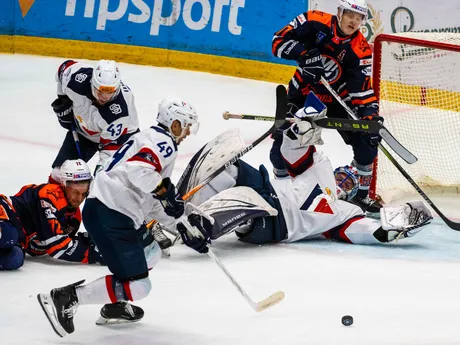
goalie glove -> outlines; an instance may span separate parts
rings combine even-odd
[[[411,237],[421,231],[424,227],[430,223],[433,218],[431,212],[422,201],[411,201],[401,206],[391,207],[385,207],[380,210],[382,229],[388,231],[388,242],[402,237]]]

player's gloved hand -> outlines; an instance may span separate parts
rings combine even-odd
[[[53,109],[57,116],[59,122],[62,127],[66,129],[70,130],[73,123],[74,122],[73,103],[68,96],[64,95],[59,95],[57,99],[55,99],[51,105]]]
[[[369,143],[370,145],[374,146],[378,146],[382,139],[380,135],[375,133],[368,133]],[[384,119],[383,117],[379,116],[377,111],[373,113],[373,114],[361,117],[361,120],[374,121],[378,121],[383,123]],[[365,134],[367,133],[362,133]]]
[[[89,247],[88,252],[88,264],[98,263],[105,266],[106,264],[96,245],[95,244],[91,244]]]
[[[321,55],[318,49],[315,48],[309,51],[304,55],[303,55],[297,59],[298,65],[302,71],[302,76],[304,77],[304,81],[308,84],[313,84],[318,82],[323,74],[324,68]]]
[[[295,122],[293,129],[296,134],[303,134],[312,128],[314,129],[317,128],[314,122],[317,119],[326,117],[327,107],[319,100],[315,94],[311,91],[308,95],[303,108],[301,108],[296,112],[294,116]]]
[[[206,229],[207,223],[205,218],[197,214],[192,213],[188,216],[188,220],[192,226],[199,230],[201,234],[199,237],[194,235],[189,232],[185,226],[181,223],[177,223],[177,229],[179,232],[184,243],[184,244],[202,254],[207,253],[209,250],[208,246],[211,242],[209,233]]]
[[[182,216],[184,212],[184,202],[180,194],[177,190],[174,185],[169,178],[164,178],[159,188],[161,189],[163,188],[167,190],[161,194],[157,194],[160,192],[153,192],[153,196],[161,202],[166,214],[171,217],[176,218],[176,219]]]

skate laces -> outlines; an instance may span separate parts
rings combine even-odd
[[[152,228],[152,232],[155,240],[163,240],[167,239],[167,236],[163,233],[162,226],[158,223]]]
[[[73,318],[74,314],[75,315],[78,305],[79,305],[78,302],[75,301],[66,308],[63,307],[62,314],[68,318]]]
[[[133,317],[135,316],[135,313],[131,305],[132,304],[130,304],[126,302],[124,302],[124,308],[127,313]]]

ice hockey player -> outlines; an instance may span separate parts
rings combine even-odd
[[[381,219],[367,218],[361,208],[344,200],[353,196],[358,190],[358,181],[356,169],[348,167],[339,167],[334,174],[330,160],[315,146],[323,144],[321,137],[321,128],[315,126],[312,120],[325,116],[326,110],[324,105],[310,93],[307,99],[307,106],[298,110],[295,115],[295,123],[283,132],[284,137],[281,147],[282,159],[291,178],[269,180],[268,172],[263,165],[257,170],[241,160],[225,171],[203,189],[198,199],[192,199],[197,205],[204,201],[198,208],[205,217],[196,212],[189,215],[188,219],[195,224],[200,224],[202,233],[207,232],[203,238],[197,238],[192,248],[200,252],[206,252],[209,239],[215,239],[234,230],[241,241],[256,244],[275,242],[292,242],[320,236],[343,242],[357,244],[372,244],[385,243],[415,235],[431,222],[431,213],[422,201],[413,201],[396,207],[384,207],[380,209]],[[201,173],[193,172],[196,176]]]
[[[378,103],[371,85],[372,52],[366,40],[358,29],[367,22],[368,8],[366,0],[340,0],[337,15],[333,15],[318,11],[310,11],[300,14],[286,26],[275,33],[272,43],[273,54],[279,58],[296,61],[298,66],[289,84],[288,95],[288,116],[292,117],[303,104],[308,93],[312,90],[328,108],[328,114],[333,117],[348,118],[345,110],[319,81],[322,75],[331,86],[361,119],[373,121],[384,121],[379,114]],[[359,176],[359,189],[353,201],[367,212],[377,217],[381,204],[367,197],[372,178],[373,162],[377,154],[377,147],[381,137],[375,134],[344,132],[339,131],[345,143],[352,146],[354,156],[351,164],[357,168]],[[280,149],[282,138],[282,129],[273,135],[274,142],[270,155],[275,175],[282,178],[289,176],[280,154]]]
[[[178,146],[191,132],[196,133],[198,126],[198,116],[191,105],[176,99],[165,99],[160,103],[157,120],[158,124],[142,131],[131,137],[113,156],[95,177],[90,193],[83,210],[83,220],[86,229],[98,247],[112,275],[102,277],[86,285],[82,285],[83,280],[65,287],[52,289],[50,295],[40,294],[38,298],[46,315],[56,333],[61,336],[74,332],[73,317],[79,305],[92,304],[106,304],[102,309],[100,323],[109,323],[140,320],[143,315],[142,309],[124,302],[138,300],[147,296],[151,289],[148,270],[154,267],[161,255],[160,249],[145,225],[145,221],[155,219],[168,226],[183,231],[184,227],[179,221],[184,213],[184,204],[170,178],[178,151]]]
[[[68,130],[67,134],[52,167],[50,182],[59,182],[60,175],[59,170],[64,160],[81,158],[87,163],[96,152],[99,152],[99,159],[95,173],[131,135],[139,131],[138,117],[134,101],[133,93],[127,85],[123,83],[116,62],[108,60],[100,60],[95,68],[72,60],[67,60],[59,66],[56,76],[58,98],[51,104],[61,126]],[[74,134],[78,137],[78,149],[75,142]]]
[[[14,270],[20,268],[24,261],[24,253],[34,256],[48,255],[56,259],[84,263],[104,263],[94,244],[89,239],[86,233],[77,233],[81,220],[80,205],[87,196],[92,178],[91,173],[86,163],[82,159],[65,161],[61,167],[60,185],[52,183],[37,185],[32,184],[24,186],[16,195],[9,197],[0,194],[0,270]]]

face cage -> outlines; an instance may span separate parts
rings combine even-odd
[[[345,194],[346,196],[345,200],[348,201],[352,199],[357,193],[359,186],[357,181],[354,181],[353,177],[351,176],[349,172],[345,171],[339,171],[333,175],[335,178],[337,189]],[[345,183],[349,180],[351,180],[353,184],[353,187],[349,188],[344,188]],[[339,183],[337,177],[338,174],[345,175],[345,176]],[[337,193],[338,195],[341,193]]]

